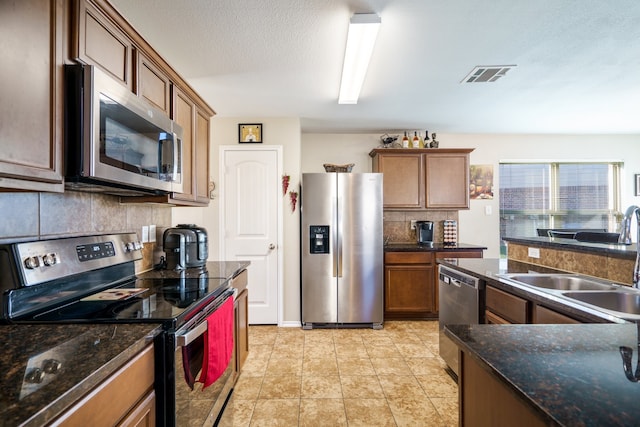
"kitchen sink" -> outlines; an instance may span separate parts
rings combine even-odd
[[[523,284],[535,287],[540,288],[564,291],[594,291],[615,290],[620,287],[611,283],[590,278],[585,276],[574,274],[506,274],[501,277]]]
[[[567,292],[563,293],[564,296],[579,301],[608,310],[629,314],[640,315],[640,292],[631,292],[619,291],[617,292],[609,291],[603,292]]]

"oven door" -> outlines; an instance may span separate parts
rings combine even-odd
[[[229,288],[211,303],[201,317],[203,321],[177,331],[174,349],[175,397],[175,410],[166,414],[169,426],[173,417],[175,417],[175,426],[187,425],[191,426],[214,425],[224,410],[227,399],[231,393],[235,380],[235,351],[232,352],[231,358],[223,373],[212,385],[203,389],[201,383],[193,383],[193,379],[197,378],[201,375],[202,353],[198,351],[197,343],[207,331],[207,323],[206,318],[235,294],[235,289]],[[192,378],[188,378],[190,370]],[[194,388],[189,385],[190,381]]]

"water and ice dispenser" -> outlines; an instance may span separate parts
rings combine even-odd
[[[329,254],[329,225],[311,225],[309,230],[310,242],[310,254]]]

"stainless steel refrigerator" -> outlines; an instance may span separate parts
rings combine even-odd
[[[383,316],[383,234],[382,173],[303,173],[301,195],[301,312],[303,329],[317,327],[345,327],[370,326],[376,329],[382,328]]]

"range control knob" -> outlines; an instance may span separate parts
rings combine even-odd
[[[143,244],[141,242],[137,241],[135,242],[134,243],[134,250],[138,250],[136,251],[142,250],[143,246]]]
[[[27,372],[27,373],[25,377],[25,381],[29,383],[33,383],[37,384],[41,383],[44,379],[45,375],[45,373],[42,369],[38,368],[34,368]]]
[[[134,243],[132,242],[130,242],[125,244],[125,252],[132,252],[134,249]]]
[[[34,269],[40,266],[40,261],[38,257],[36,256],[31,256],[33,257],[29,257],[24,260],[24,264],[27,269]]]
[[[58,263],[58,259],[56,254],[54,253],[49,253],[51,254],[47,254],[42,257],[44,265],[49,266],[54,265]]]

